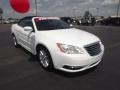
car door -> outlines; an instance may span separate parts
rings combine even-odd
[[[32,20],[31,19],[27,19],[25,21],[24,19],[24,24],[23,28],[22,26],[23,30],[21,30],[21,35],[22,33],[21,38],[25,48],[30,51],[34,51],[33,50],[35,43],[35,35],[34,28],[32,22]],[[24,30],[24,27],[32,27],[33,31],[28,31]]]
[[[32,21],[31,19],[26,19],[25,24],[26,25],[23,27],[27,27],[25,26],[29,27],[27,26],[32,27],[33,31],[27,31],[23,30],[24,36],[23,37],[25,38],[23,38],[25,42],[25,45],[28,50],[32,52],[34,48],[35,42],[35,33]]]
[[[24,42],[23,35],[24,37],[23,33],[24,27],[23,29],[24,25],[24,20],[22,20],[17,24],[15,30],[16,28],[15,32],[16,31],[15,33],[18,43],[23,46],[25,45]]]

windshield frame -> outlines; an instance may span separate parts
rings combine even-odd
[[[33,23],[37,31],[63,30],[62,29],[68,29],[71,28],[69,24],[66,23],[59,18],[46,18],[46,17],[43,17],[41,18],[41,17],[34,17],[32,20],[33,20],[34,23]],[[48,26],[47,29],[41,29],[38,26],[36,22],[35,19],[40,19],[41,21],[47,21],[48,20],[50,21],[50,20],[53,20],[53,21],[55,20],[55,22],[53,22],[53,24],[50,25],[54,25],[55,22],[60,21],[60,22],[57,22],[62,24],[65,25],[64,27],[61,27],[60,24],[56,24],[56,26],[58,26],[58,27],[52,27],[52,29],[49,29]],[[40,22],[40,21],[37,21]],[[48,23],[49,23],[49,22]],[[39,23],[38,23],[39,24]],[[60,27],[59,26],[60,26]]]

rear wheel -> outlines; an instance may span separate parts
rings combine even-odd
[[[40,62],[40,63],[44,69],[49,70],[49,71],[53,69],[53,64],[51,56],[48,50],[45,48],[41,46],[41,47],[38,48],[38,58]]]
[[[13,42],[15,47],[19,47],[18,46],[17,40],[14,34],[13,36],[12,39],[13,37]]]

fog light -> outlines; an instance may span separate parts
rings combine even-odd
[[[71,70],[78,70],[83,68],[83,66],[69,66],[65,65],[64,67],[63,65],[63,68]]]

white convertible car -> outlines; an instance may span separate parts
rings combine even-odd
[[[16,24],[13,24],[12,27],[11,33],[12,33],[14,44],[17,48],[18,45],[20,45],[33,54],[38,56],[40,63],[44,69],[49,70],[53,68],[68,72],[76,72],[83,71],[87,69],[91,68],[98,65],[100,62],[104,53],[104,46],[98,37],[90,33],[71,27],[56,17],[26,17],[22,19]]]

